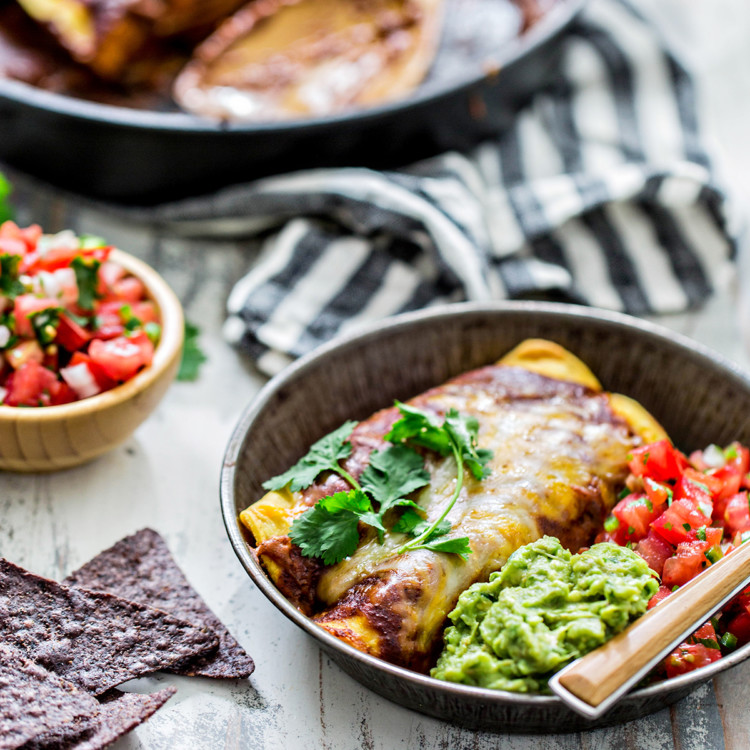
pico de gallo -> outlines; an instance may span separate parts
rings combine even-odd
[[[748,503],[750,484],[750,449],[736,442],[723,449],[714,445],[686,456],[665,439],[633,451],[629,466],[630,473],[619,501],[607,519],[597,541],[609,541],[633,548],[661,578],[660,588],[649,602],[648,608],[656,606],[681,586],[750,538],[750,507]],[[667,656],[658,673],[672,677],[712,663],[725,654],[750,641],[750,586]]]
[[[44,235],[38,225],[21,228],[10,220],[0,225],[0,351],[3,355],[0,370],[0,402],[8,406],[29,407],[60,405],[96,395],[130,379],[143,368],[151,364],[161,331],[157,307],[147,296],[143,283],[110,257],[113,247],[100,238],[76,235],[68,230],[52,235]]]

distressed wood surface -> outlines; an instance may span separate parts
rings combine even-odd
[[[674,706],[635,722],[585,733],[518,736],[467,731],[404,709],[381,699],[342,673],[303,633],[277,613],[247,579],[226,539],[218,508],[218,479],[223,451],[240,412],[265,381],[219,337],[227,294],[257,252],[253,242],[183,241],[128,222],[81,203],[35,189],[18,189],[19,221],[38,221],[50,232],[67,227],[103,236],[158,268],[182,300],[187,317],[203,327],[201,343],[209,358],[197,383],[175,383],[155,413],[124,446],[86,466],[50,475],[0,474],[0,554],[43,575],[60,578],[121,537],[148,524],[161,532],[190,580],[257,661],[257,669],[249,681],[220,682],[163,675],[138,682],[138,689],[147,690],[170,683],[178,687],[178,694],[146,724],[113,746],[118,750],[179,750],[183,748],[321,749],[326,750],[420,748],[452,750],[600,750],[626,748],[653,750],[743,750],[750,746],[750,662],[729,671]],[[735,0],[662,0],[657,11],[670,23],[670,33],[688,40],[691,28],[701,29],[700,40],[692,46],[704,81],[704,113],[719,141],[718,155],[741,208],[750,201],[750,79],[746,77],[750,56],[744,42],[750,33],[750,7]],[[698,312],[658,320],[703,342],[748,368],[750,360],[739,339],[736,280]]]

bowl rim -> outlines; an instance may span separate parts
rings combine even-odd
[[[253,582],[277,609],[316,640],[329,652],[338,652],[364,666],[401,679],[416,687],[443,691],[492,705],[535,707],[541,709],[564,706],[559,697],[512,692],[464,685],[440,680],[390,663],[354,648],[318,626],[289,602],[270,580],[245,540],[239,523],[234,494],[235,469],[249,431],[268,400],[280,389],[292,383],[334,351],[363,343],[386,332],[428,321],[457,316],[471,317],[479,313],[494,315],[529,312],[555,315],[574,320],[588,319],[611,324],[690,351],[700,360],[708,360],[750,391],[750,374],[734,362],[693,339],[660,325],[622,313],[566,303],[526,301],[452,303],[402,314],[366,325],[331,340],[291,364],[269,381],[243,410],[226,448],[220,478],[220,503],[225,528],[234,552]],[[631,691],[618,702],[633,700],[645,701],[658,696],[667,688],[672,692],[691,689],[750,657],[750,642],[717,661],[696,670]]]
[[[185,112],[161,112],[93,102],[68,95],[44,90],[23,82],[0,78],[0,98],[88,122],[149,131],[171,131],[195,133],[218,133],[235,134],[293,132],[370,121],[390,116],[404,109],[426,105],[479,85],[492,75],[480,70],[476,75],[463,75],[451,83],[432,90],[418,91],[413,95],[373,107],[323,117],[261,122],[230,122],[214,120]],[[567,25],[589,0],[557,0],[551,9],[526,32],[502,48],[495,61],[497,70],[509,68],[521,60],[530,52]]]
[[[184,334],[184,319],[181,305],[176,295],[162,277],[150,265],[130,254],[116,248],[111,251],[109,258],[120,264],[131,274],[143,282],[149,296],[156,304],[160,312],[161,335],[155,350],[152,364],[127,381],[107,391],[68,404],[44,406],[30,409],[0,404],[0,422],[43,423],[76,417],[96,411],[107,410],[131,399],[149,388],[171,364],[181,351]]]

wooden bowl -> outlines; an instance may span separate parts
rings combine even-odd
[[[68,404],[35,408],[23,408],[0,405],[0,469],[25,472],[42,472],[72,467],[86,462],[110,450],[125,441],[157,405],[176,375],[180,362],[184,333],[183,315],[179,300],[166,283],[151,267],[127,253],[115,249],[109,257],[143,282],[148,296],[157,305],[162,327],[161,339],[155,351],[153,363],[127,382],[101,394]]]
[[[674,703],[702,683],[750,656],[750,644],[701,669],[633,691],[595,722],[574,713],[557,697],[505,692],[444,682],[391,664],[361,652],[328,633],[294,607],[273,584],[253,552],[237,514],[264,494],[261,482],[287,469],[307,451],[311,443],[349,419],[362,419],[396,399],[405,400],[464,371],[493,362],[525,338],[543,337],[560,343],[588,364],[606,389],[634,397],[658,418],[678,446],[687,452],[714,443],[724,446],[734,440],[750,442],[750,377],[732,363],[686,337],[632,317],[589,308],[539,302],[465,303],[406,314],[341,338],[293,364],[273,379],[244,411],[226,449],[221,479],[221,501],[225,524],[233,548],[254,583],[280,612],[310,635],[349,675],[398,704],[456,724],[500,732],[552,732],[575,731],[634,719]]]

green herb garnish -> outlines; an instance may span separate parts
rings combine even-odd
[[[604,524],[604,528],[606,532],[611,533],[615,531],[619,528],[620,524],[619,520],[614,516],[610,515],[605,521]]]
[[[413,538],[398,549],[397,555],[416,548],[460,555],[465,560],[471,552],[468,537],[455,538],[447,537],[452,527],[446,517],[458,498],[464,483],[464,465],[479,481],[490,473],[485,465],[491,457],[491,452],[477,448],[478,422],[473,418],[462,417],[452,409],[441,423],[433,414],[396,402],[402,415],[385,438],[393,444],[371,454],[368,465],[357,480],[341,464],[351,455],[352,447],[349,439],[356,423],[350,421],[312,445],[308,453],[284,473],[266,481],[262,486],[268,490],[279,490],[288,486],[291,491],[298,491],[311,485],[321,473],[329,471],[343,478],[352,488],[322,499],[293,522],[289,535],[305,556],[320,557],[326,565],[339,562],[353,553],[359,542],[358,524],[363,523],[373,528],[382,544],[388,530],[409,535]],[[421,455],[406,443],[428,448],[444,456],[454,456],[457,468],[456,489],[439,518],[429,522],[423,518],[422,508],[407,496],[428,484],[430,478]],[[399,518],[386,520],[386,514],[398,508],[404,509]]]
[[[340,427],[314,443],[307,454],[288,470],[282,474],[272,478],[263,483],[264,490],[279,490],[289,485],[292,492],[309,487],[323,471],[332,471],[344,477],[352,487],[361,491],[359,483],[341,467],[339,462],[351,455],[352,446],[347,440],[357,423],[353,421],[347,421]]]
[[[97,292],[98,282],[98,272],[101,262],[97,259],[80,256],[75,256],[70,264],[75,273],[78,290],[78,299],[77,304],[81,309],[91,311],[98,296]]]
[[[5,253],[0,256],[0,293],[10,299],[13,299],[20,294],[25,293],[25,288],[23,284],[19,279],[19,267],[22,256],[12,253]]]
[[[11,188],[10,184],[4,176],[0,172],[0,223],[13,218],[13,211],[7,200],[11,192]]]
[[[52,343],[56,337],[62,308],[58,307],[51,307],[29,314],[28,316],[39,344],[43,347],[45,347]]]
[[[155,322],[151,321],[144,325],[144,330],[149,339],[155,347],[158,344],[161,337],[161,325]]]
[[[177,380],[182,381],[195,381],[198,377],[200,367],[208,358],[201,349],[198,343],[198,339],[200,332],[199,328],[195,325],[185,320],[184,329],[184,341],[181,361],[177,376]]]
[[[290,530],[290,537],[300,548],[304,556],[321,558],[327,566],[339,562],[355,550],[359,541],[358,525],[362,516],[373,511],[369,498],[360,490],[354,489],[347,492],[339,492],[331,496],[323,498],[312,508],[295,520]]]
[[[407,441],[429,448],[444,456],[452,455],[457,465],[457,477],[455,491],[440,516],[418,535],[397,550],[398,554],[420,548],[452,552],[466,558],[469,547],[468,538],[441,541],[437,547],[434,538],[435,532],[451,510],[459,496],[464,483],[464,464],[478,481],[484,479],[490,472],[486,465],[492,455],[491,451],[477,448],[478,421],[472,417],[463,417],[454,409],[449,410],[441,425],[433,415],[402,403],[396,402],[402,415],[385,438],[395,443]],[[449,549],[445,548],[448,541],[455,542]]]

